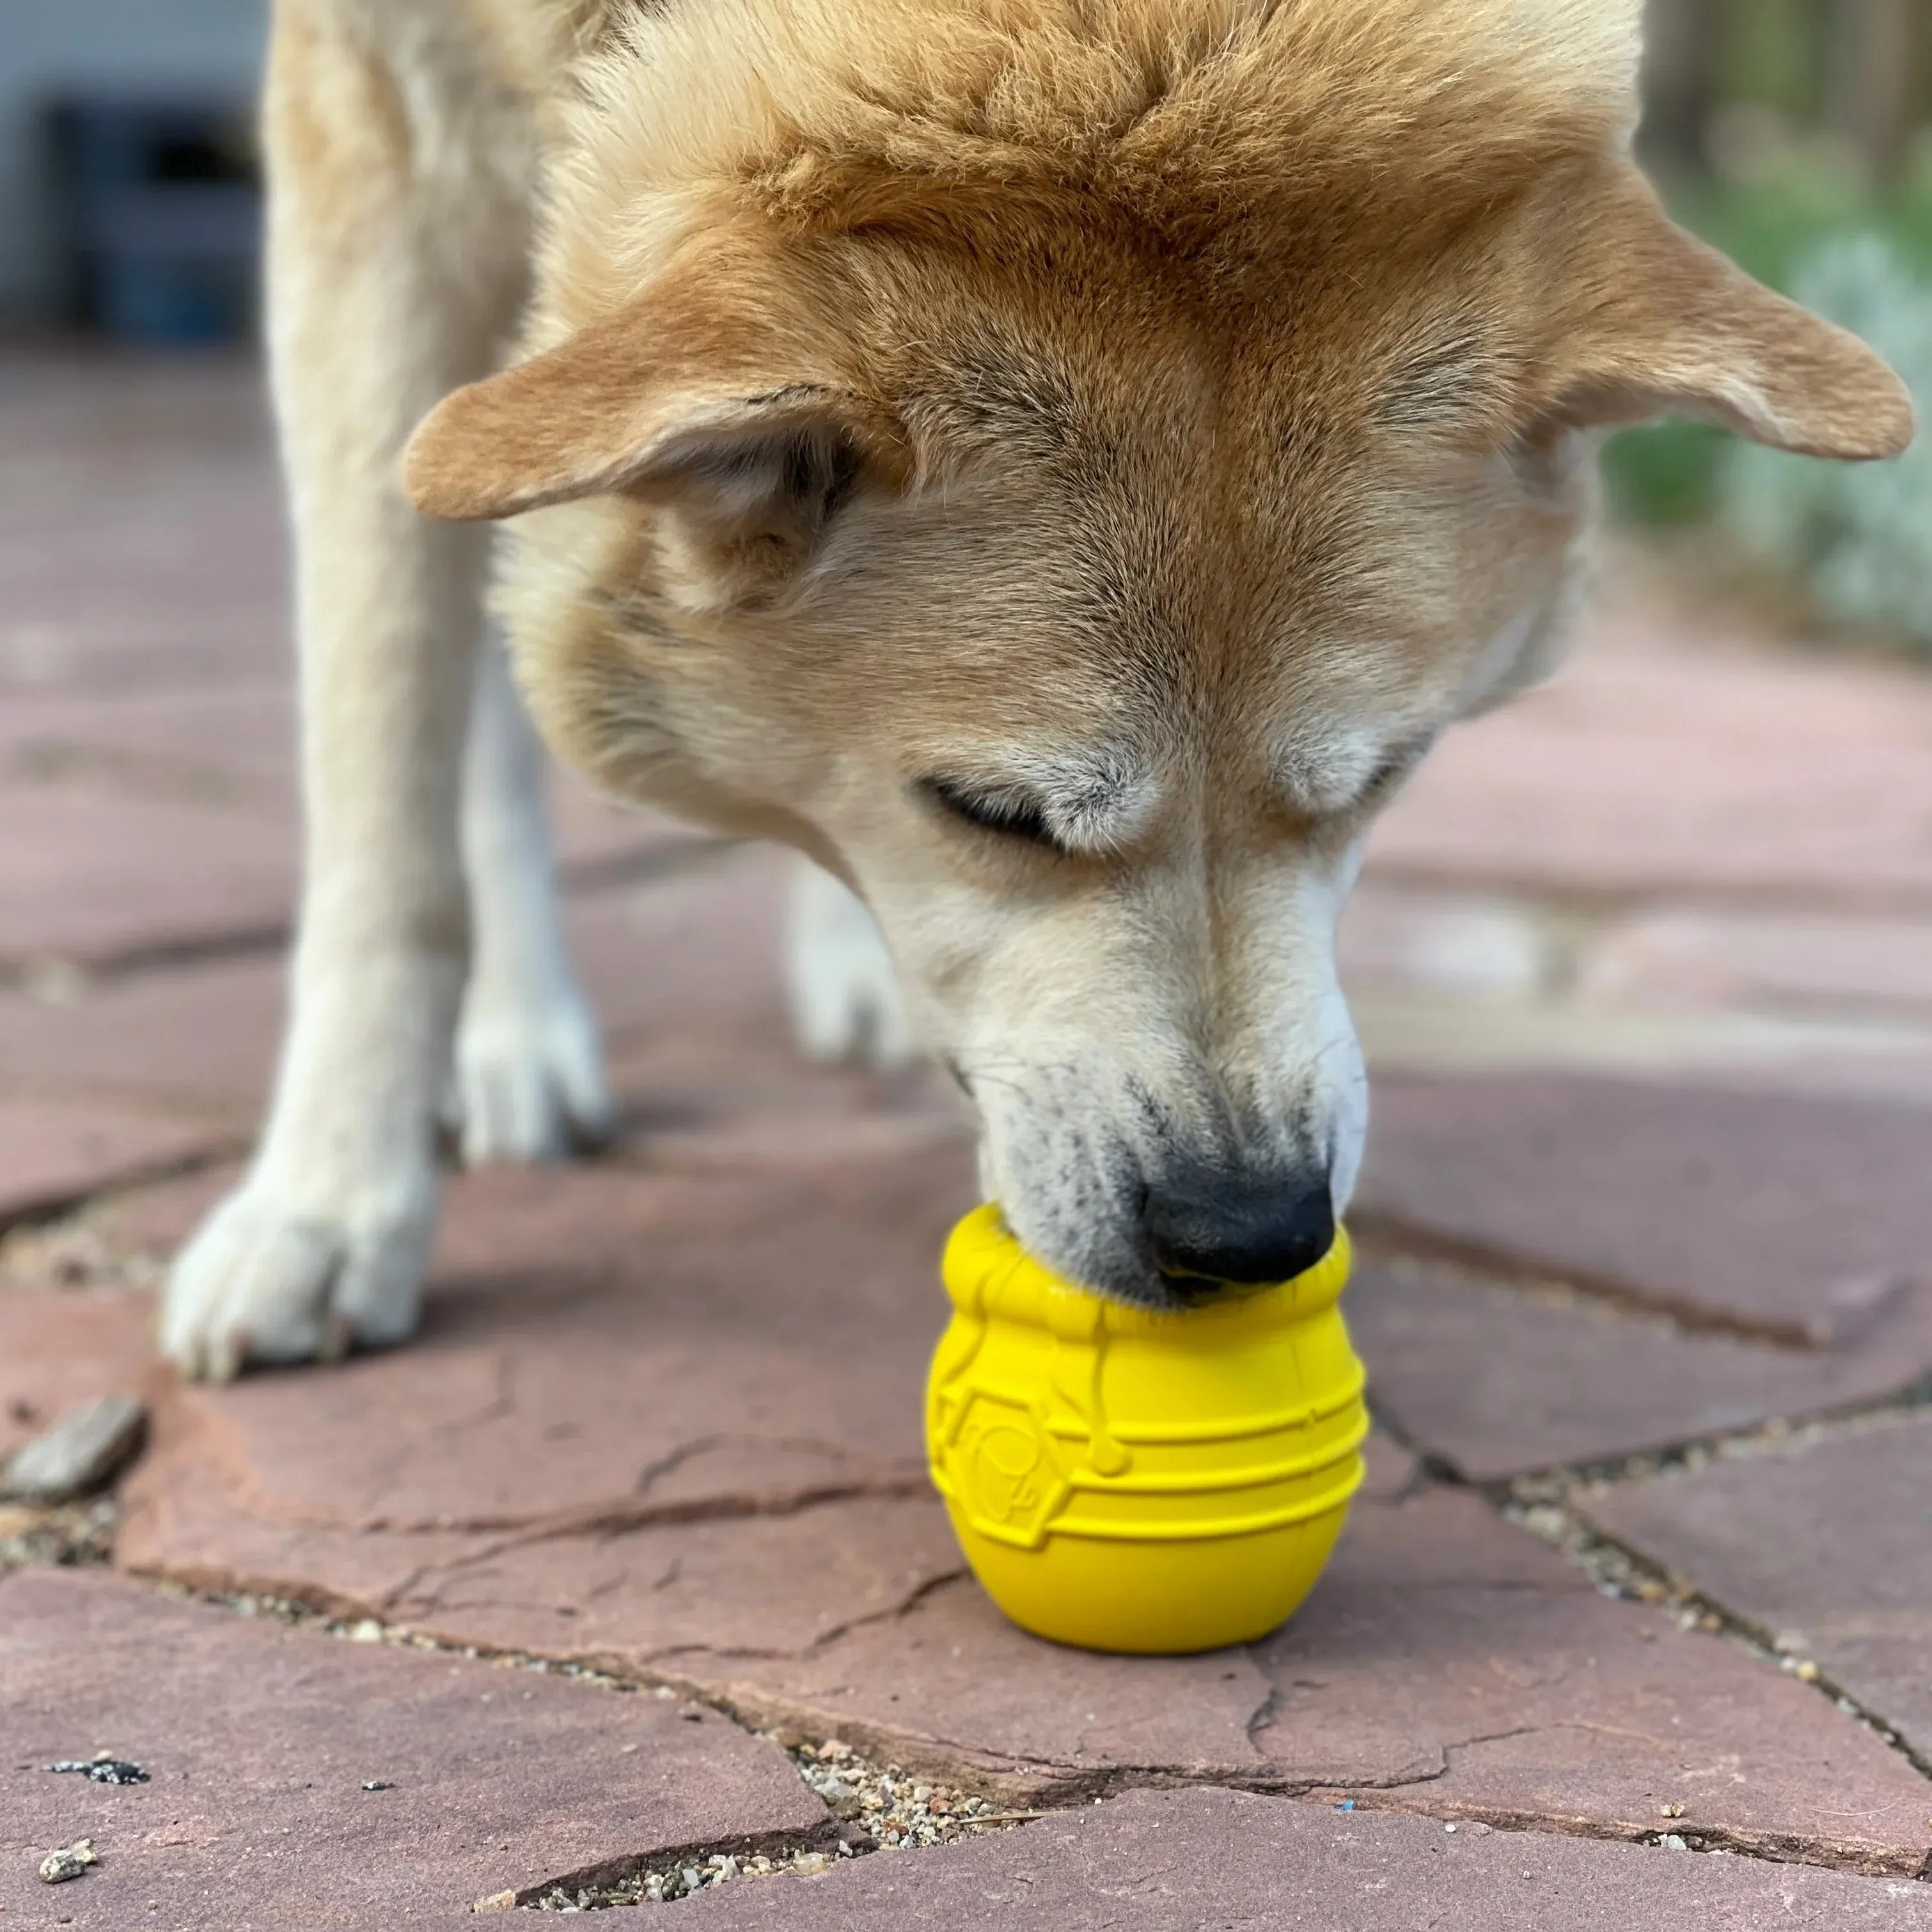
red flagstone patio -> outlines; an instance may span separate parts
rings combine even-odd
[[[1,1925],[424,1927],[699,1880],[692,1926],[1214,1925],[1852,1932],[1932,1924],[1932,704],[1921,674],[1778,646],[1628,587],[1551,689],[1451,739],[1379,835],[1343,948],[1378,1084],[1351,1307],[1378,1422],[1369,1484],[1328,1574],[1298,1618],[1263,1642],[1197,1658],[1132,1660],[1055,1650],[1006,1624],[968,1576],[922,1469],[920,1389],[944,1311],[935,1258],[974,1189],[968,1131],[940,1081],[807,1069],[788,1046],[777,956],[781,868],[560,786],[571,922],[628,1120],[609,1154],[572,1167],[453,1177],[422,1336],[409,1349],[212,1388],[182,1387],[151,1355],[152,1284],[232,1170],[272,1070],[295,850],[276,484],[250,370],[40,358],[0,364],[0,1455],[86,1400],[124,1390],[151,1405],[146,1450],[116,1487],[112,1567],[48,1568],[69,1518],[0,1502]],[[122,1786],[41,1768],[105,1752],[148,1774]],[[83,1838],[100,1862],[58,1886],[34,1868]],[[878,1802],[827,1809],[841,1768]]]

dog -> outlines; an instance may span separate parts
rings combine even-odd
[[[1912,435],[1904,388],[1864,346],[1765,290],[1670,223],[1633,162],[1640,0],[278,0],[266,92],[270,352],[297,535],[307,876],[277,1095],[252,1169],[178,1258],[166,1298],[164,1346],[186,1372],[212,1376],[402,1340],[415,1324],[434,1216],[438,1108],[453,1080],[469,1158],[547,1158],[610,1129],[596,1034],[560,935],[531,726],[604,788],[724,832],[782,840],[815,868],[800,968],[812,1036],[836,1050],[862,1022],[896,1042],[898,1006],[977,1112],[984,1187],[1036,1256],[1106,1295],[1158,1309],[1292,1275],[1326,1250],[1365,1135],[1364,1072],[1334,968],[1334,931],[1372,820],[1445,728],[1531,686],[1559,658],[1585,575],[1599,431],[1678,412],[1816,457],[1883,458]],[[490,524],[506,521],[493,600],[508,657],[484,637]]]

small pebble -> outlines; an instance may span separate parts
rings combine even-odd
[[[381,1780],[368,1780],[362,1782],[361,1787],[363,1791],[368,1792],[383,1792],[394,1790],[397,1787],[392,1781]]]
[[[19,1500],[43,1505],[70,1502],[104,1484],[138,1448],[146,1426],[145,1406],[130,1395],[100,1397],[66,1412],[52,1426],[21,1447],[8,1462],[0,1492]]]
[[[70,1846],[53,1852],[42,1861],[38,1868],[38,1874],[42,1882],[53,1885],[78,1878],[88,1868],[100,1862],[89,1839],[82,1838]]]

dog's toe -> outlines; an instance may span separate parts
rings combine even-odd
[[[177,1258],[168,1282],[161,1319],[162,1352],[190,1378],[226,1382],[248,1364],[287,1364],[340,1357],[353,1342],[381,1346],[404,1340],[416,1327],[434,1217],[434,1186],[424,1185],[421,1202],[387,1200],[377,1211],[333,1215],[280,1198],[273,1186],[254,1180],[222,1203]]]

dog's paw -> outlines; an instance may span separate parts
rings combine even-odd
[[[436,1186],[427,1165],[420,1174],[337,1207],[302,1198],[259,1174],[218,1205],[176,1261],[166,1290],[160,1337],[164,1352],[189,1377],[225,1382],[247,1364],[337,1359],[354,1345],[384,1346],[404,1340],[416,1328],[434,1226]]]
[[[536,995],[478,983],[466,998],[458,1034],[448,1114],[466,1164],[556,1160],[608,1144],[616,1131],[619,1117],[606,1081],[601,1038],[596,1021],[573,985],[559,985]]]
[[[903,1068],[918,1058],[918,1048],[908,1022],[895,968],[871,914],[842,884],[815,866],[801,862],[794,877],[788,938],[788,975],[794,1035],[802,1052],[815,1060],[831,1064],[858,1061],[884,1072]]]

